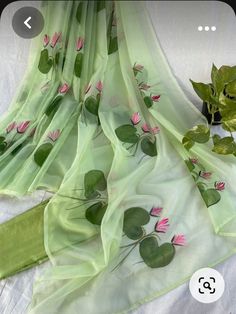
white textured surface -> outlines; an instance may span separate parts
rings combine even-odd
[[[158,37],[174,73],[186,93],[198,108],[202,103],[194,93],[189,82],[189,78],[198,81],[207,81],[211,78],[209,74],[213,62],[218,66],[225,64],[236,65],[236,39],[235,35],[236,19],[232,9],[223,2],[211,1],[148,1],[147,5]],[[165,295],[149,303],[142,306],[133,313],[138,314],[167,314],[171,313],[180,314],[236,314],[236,279],[235,270],[236,257],[232,257],[216,267],[224,277],[226,285],[225,293],[220,300],[212,304],[202,304],[193,299],[190,294],[187,283]],[[26,66],[29,47],[29,41],[22,39],[15,35],[11,27],[11,19],[16,9],[25,5],[38,7],[40,2],[32,1],[17,1],[6,8],[1,17],[0,32],[0,72],[1,76],[0,85],[0,114],[7,110],[16,89],[21,81]],[[41,266],[24,272],[8,279],[0,281],[0,314],[15,314],[26,313],[26,308],[31,296],[33,279],[44,266]],[[22,200],[10,199],[5,197],[0,199],[0,222],[7,220],[39,202],[43,196],[43,192],[37,192],[33,196],[20,199]],[[198,25],[215,25],[218,29],[214,32],[201,32],[197,30]]]

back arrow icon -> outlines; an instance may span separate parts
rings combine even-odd
[[[28,23],[31,19],[31,17],[29,17],[24,21],[24,25],[25,24],[27,28],[31,29],[32,28],[30,24]]]

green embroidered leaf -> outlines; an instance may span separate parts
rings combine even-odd
[[[153,143],[148,137],[146,137],[142,139],[141,144],[141,148],[144,154],[148,155],[152,157],[157,156],[156,142],[156,138],[153,139],[155,139]]]
[[[125,232],[126,236],[131,239],[134,240],[140,239],[144,234],[144,228],[143,228],[140,226],[133,226],[129,229],[126,229]]]
[[[147,96],[145,96],[144,99],[143,98],[145,105],[146,103],[147,108],[148,108],[152,107],[153,103],[153,99],[152,101],[151,97]]]
[[[101,225],[102,220],[105,213],[108,205],[103,203],[104,202],[97,202],[86,209],[86,213],[85,216],[87,220],[93,224],[97,225]]]
[[[1,143],[5,141],[5,137],[1,136],[0,137],[0,143]]]
[[[134,126],[130,125],[123,125],[119,127],[115,130],[115,132],[120,141],[127,143],[137,143],[139,139],[139,138],[136,132],[137,132],[137,130]]]
[[[182,143],[185,149],[189,151],[189,150],[194,146],[195,142],[185,136],[184,138],[183,136]]]
[[[74,68],[74,72],[76,76],[76,77],[80,77],[81,75],[82,70],[83,58],[83,53],[78,53],[75,60]]]
[[[186,137],[195,142],[200,143],[205,143],[209,140],[210,136],[210,130],[207,126],[203,125],[199,125],[195,126],[190,130],[186,133],[185,137]]]
[[[84,182],[85,194],[86,198],[93,198],[97,196],[98,196],[98,192],[95,190],[103,191],[106,189],[107,185],[106,179],[103,172],[99,170],[92,170],[88,172],[87,172],[84,177]]]
[[[219,202],[221,198],[220,194],[217,190],[213,189],[208,189],[206,190],[201,191],[200,189],[201,193],[201,194],[207,206],[208,207],[209,207]]]
[[[80,2],[77,8],[76,14],[76,18],[79,24],[80,22],[81,24],[82,10],[82,2]]]
[[[136,236],[138,237],[141,233],[141,229],[135,227],[140,227],[148,223],[150,219],[150,217],[148,213],[145,209],[138,207],[134,207],[127,209],[124,213],[123,226],[123,230],[124,232],[129,238],[134,239],[132,238]]]
[[[205,190],[206,184],[205,184],[202,182],[198,182],[197,185],[201,193],[203,193]]]
[[[85,101],[85,106],[88,111],[94,115],[98,116],[99,101],[93,97],[91,96],[89,96]]]
[[[11,153],[12,155],[16,155],[23,147],[23,143],[21,144],[19,144]]]
[[[48,106],[45,112],[45,113],[48,117],[53,111],[53,114],[55,114],[59,107],[61,101],[63,97],[64,96],[57,96]]]
[[[146,265],[152,268],[164,267],[165,266],[169,264],[173,259],[175,254],[175,250],[174,246],[170,243],[165,243],[160,246],[158,246],[157,238],[155,236],[151,236],[142,240],[140,243],[139,249],[140,255],[143,259]]]
[[[58,65],[60,57],[60,52],[57,52],[55,56],[55,64]]]
[[[195,167],[193,163],[189,160],[185,160],[185,162],[190,172],[192,172],[193,171]]]
[[[50,70],[53,64],[53,63],[52,59],[49,59],[48,50],[46,49],[44,49],[41,51],[39,63],[38,65],[38,69],[44,74],[47,74]]]
[[[117,51],[118,49],[118,44],[117,37],[113,37],[115,38],[111,38],[110,41],[109,45],[108,54],[111,54]]]
[[[236,153],[236,144],[234,140],[234,138],[230,137],[226,137],[219,139],[218,137],[217,142],[214,142],[214,146],[212,150],[214,152],[218,154],[229,155],[227,154],[232,154]]]
[[[99,0],[101,1],[97,1],[97,12],[101,11],[101,10],[105,9],[105,1],[103,0]]]
[[[51,151],[53,147],[54,146],[50,143],[45,143],[41,145],[34,154],[34,161],[35,161],[37,165],[41,167],[47,158]]]
[[[7,143],[3,141],[4,142],[0,142],[0,155],[1,155],[5,152],[7,145]]]

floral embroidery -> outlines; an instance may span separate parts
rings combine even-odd
[[[6,132],[9,133],[16,128],[17,125],[16,122],[12,122],[11,125],[10,123],[6,129]]]
[[[158,234],[161,233],[166,233],[169,227],[169,218],[163,218],[155,223],[154,230],[147,234],[144,226],[149,223],[151,217],[155,218],[160,215],[163,209],[162,207],[154,207],[150,210],[149,215],[146,210],[140,207],[133,207],[128,209],[124,212],[123,227],[123,232],[127,237],[135,242],[122,246],[123,251],[120,253],[125,255],[118,264],[113,270],[114,270],[124,263],[124,262],[131,252],[139,245],[139,253],[144,263],[149,267],[154,268],[163,267],[169,264],[173,259],[176,253],[175,246],[182,246],[186,245],[186,240],[184,234],[175,235],[170,242],[166,242],[159,245],[160,238]],[[126,253],[128,249],[130,251]]]
[[[46,34],[44,35],[43,44],[45,48],[48,46],[48,45],[50,41],[50,37]]]
[[[213,173],[208,171],[206,171],[205,167],[199,162],[198,158],[193,157],[195,158],[188,158],[190,159],[185,161],[188,168],[191,173],[193,178],[196,183],[199,190],[203,199],[206,204],[207,207],[209,207],[216,204],[217,203],[221,200],[221,196],[219,192],[223,191],[225,188],[225,183],[220,181],[215,181],[214,183],[210,181],[213,175]]]
[[[83,54],[82,50],[84,47],[84,38],[80,37],[79,37],[76,42],[76,51],[78,52],[75,59],[74,66],[74,72],[75,76],[79,78],[81,77],[83,61]]]
[[[103,86],[101,79],[100,81],[98,81],[97,85],[96,83],[96,88],[99,92],[100,94],[102,92]]]
[[[29,127],[30,121],[23,121],[25,122],[21,122],[17,127],[17,132],[20,133],[24,133],[27,129]]]
[[[70,88],[68,84],[66,83],[63,84],[63,85],[59,87],[58,91],[60,94],[64,94],[67,93],[67,92],[69,89]]]
[[[48,138],[54,142],[59,138],[61,131],[60,133],[60,129],[57,129],[57,130],[49,132],[48,137]]]
[[[50,44],[53,49],[61,38],[61,33],[59,33],[55,32],[52,38],[51,43],[52,44]]]
[[[77,41],[76,48],[77,51],[80,51],[83,47],[84,43],[84,39],[81,37],[79,37]]]
[[[139,143],[141,142],[141,149],[143,153],[152,157],[157,155],[156,143],[156,139],[155,135],[159,132],[159,127],[150,128],[146,123],[142,125],[140,129],[138,131],[137,127],[141,120],[140,113],[136,112],[130,117],[131,124],[126,124],[119,127],[115,129],[116,137],[125,144],[130,143],[128,144],[132,144],[125,149],[130,150],[134,147],[135,147],[135,149],[133,154],[134,156],[138,148]],[[143,131],[140,135],[139,131]]]

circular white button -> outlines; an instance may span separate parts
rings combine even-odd
[[[189,288],[192,296],[198,301],[202,303],[211,303],[217,301],[223,294],[225,288],[225,284],[224,280],[222,276],[219,272],[214,269],[210,268],[201,268],[193,274],[190,280],[189,284]]]
[[[209,29],[209,26],[205,26],[205,31],[209,31],[210,27]]]
[[[202,26],[198,26],[198,31],[202,31],[203,29],[203,27]]]
[[[212,26],[211,29],[212,31],[216,31],[216,27],[214,26]]]

